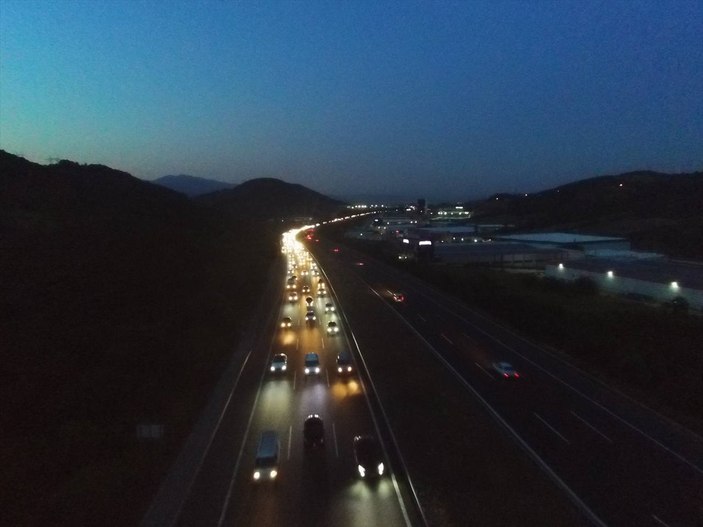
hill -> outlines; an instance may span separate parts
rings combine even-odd
[[[193,197],[221,190],[232,188],[234,184],[187,175],[167,175],[151,181],[151,183],[162,186],[186,195],[189,197]]]
[[[318,218],[332,216],[346,205],[343,202],[330,198],[298,184],[292,184],[273,178],[260,178],[247,181],[232,189],[224,190],[200,196],[197,201],[213,208],[232,218],[245,217],[271,220],[294,217],[313,217]]]
[[[498,194],[479,204],[474,210],[473,218],[479,222],[514,224],[516,231],[539,231],[556,230],[619,236],[630,238],[634,248],[665,253],[677,257],[703,259],[703,215],[700,210],[703,199],[703,172],[684,174],[666,174],[644,171],[590,178],[529,195]]]
[[[277,253],[278,233],[260,224],[239,221],[234,223],[177,193],[104,166],[63,161],[46,167],[0,150],[0,312],[0,355],[4,374],[0,389],[0,451],[3,461],[0,488],[3,525],[137,525],[166,467],[176,454],[246,323],[246,316]],[[137,440],[134,433],[139,423],[163,424],[164,438],[148,445]],[[246,238],[248,251],[240,251],[242,238]]]

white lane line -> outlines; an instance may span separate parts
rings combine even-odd
[[[330,387],[329,370],[325,369],[327,383],[328,388]]]
[[[475,362],[475,365],[488,376],[491,380],[495,380],[495,377],[484,368],[479,363]]]
[[[418,314],[416,315],[421,321],[426,323],[427,321],[422,315]]]
[[[703,470],[680,454],[662,443],[602,404],[588,396],[580,390],[555,375],[544,367],[537,363],[485,330],[461,316],[448,310],[441,304],[426,294],[425,297],[445,311],[453,315],[460,320],[477,330],[496,343],[527,361],[572,391],[585,399],[628,427],[637,432],[693,469],[700,474],[703,474]],[[532,346],[534,346],[518,335],[495,323],[496,322],[488,321],[504,330]],[[543,353],[551,355],[541,348],[537,348]],[[576,369],[571,365],[566,364],[568,367]]]
[[[595,432],[607,441],[611,443],[612,443],[612,440],[594,426],[592,425],[583,418],[575,413],[576,412],[572,411],[570,413],[588,427],[593,431]]]
[[[332,425],[333,439],[335,450],[335,454],[338,459],[339,457],[338,445],[337,438],[335,424],[333,421]]]
[[[296,339],[296,351],[300,350],[299,349],[299,340],[300,340],[298,336]]]
[[[319,337],[321,338],[321,343],[322,349],[325,349],[324,339],[323,337]]]
[[[297,372],[298,371],[294,371],[293,386],[293,391],[295,391],[296,384]]]
[[[656,522],[665,527],[670,527],[669,524],[666,523],[655,515],[653,514],[652,513],[652,517]]]
[[[538,419],[548,428],[555,434],[565,442],[570,445],[570,442],[559,432],[545,420],[538,414],[534,411],[533,413],[537,419]]]
[[[288,442],[287,451],[287,459],[290,460],[291,449],[292,437],[292,425],[290,425],[289,428]]]
[[[454,344],[447,336],[442,333],[440,333],[440,336],[450,344],[452,345]]]

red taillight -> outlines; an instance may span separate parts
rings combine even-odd
[[[514,374],[515,378],[519,378],[520,376],[517,372]]]
[[[509,378],[509,375],[506,373],[503,374],[505,378]]]

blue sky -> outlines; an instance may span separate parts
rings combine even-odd
[[[259,177],[276,177],[334,195],[383,194],[460,200],[505,191],[534,191],[586,177],[642,169],[676,172],[703,169],[703,1],[602,1],[331,2],[139,1],[62,1],[0,0],[0,148],[43,164],[55,157],[108,165],[148,180],[167,174],[187,174],[233,182]]]

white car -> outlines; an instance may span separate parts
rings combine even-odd
[[[339,328],[336,322],[334,321],[329,321],[327,327],[327,331],[328,335],[335,335],[339,332]]]
[[[288,360],[286,354],[280,353],[282,354],[275,354],[271,362],[270,371],[274,373],[279,372],[285,372],[287,369],[287,364]]]
[[[332,302],[328,302],[325,306],[325,311],[326,313],[335,312],[335,307]]]

